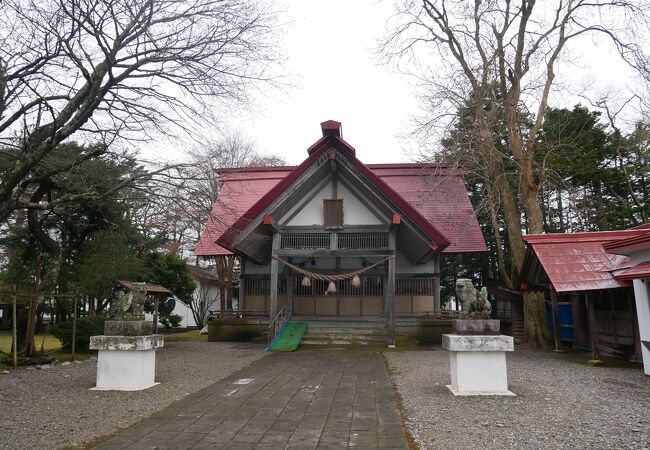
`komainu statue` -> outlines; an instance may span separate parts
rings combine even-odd
[[[489,319],[491,312],[491,305],[488,299],[487,287],[483,287],[479,292],[474,286],[471,280],[462,278],[456,280],[456,298],[460,303],[462,311],[466,312],[470,318]]]
[[[147,292],[146,283],[134,283],[128,293],[120,292],[119,296],[116,302],[114,302],[114,306],[111,310],[111,316],[117,320],[144,320],[144,305],[147,298]]]

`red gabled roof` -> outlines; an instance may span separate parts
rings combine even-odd
[[[626,269],[616,275],[615,278],[622,281],[631,281],[637,279],[650,279],[650,261],[645,261],[634,266]]]
[[[623,256],[607,253],[603,245],[611,241],[639,235],[644,230],[623,230],[616,231],[532,235],[523,236],[524,241],[529,244],[529,251],[537,257],[555,290],[559,292],[569,292],[628,287],[629,283],[616,277],[613,272],[629,267],[629,258]],[[526,262],[521,272],[526,271],[529,266]]]
[[[646,224],[641,226],[633,228],[630,230],[639,231],[645,231],[644,233],[634,236],[609,242],[603,245],[606,251],[617,254],[628,255],[636,251],[650,249],[650,224]]]
[[[486,251],[486,245],[463,183],[461,171],[451,168],[421,164],[392,164],[364,165],[354,155],[354,150],[342,139],[336,136],[324,136],[308,149],[309,157],[297,167],[282,167],[227,169],[219,170],[220,178],[223,183],[218,201],[214,205],[210,220],[202,234],[195,252],[199,256],[230,254],[224,247],[214,244],[217,239],[222,246],[229,246],[232,238],[260,214],[325,152],[334,146],[384,195],[388,198],[428,236],[432,239],[434,245],[441,247],[447,246],[444,253],[453,253]]]
[[[385,196],[390,200],[432,240],[431,244],[432,250],[441,250],[448,246],[449,242],[444,235],[437,230],[434,225],[429,222],[412,206],[355,157],[353,148],[348,145],[342,138],[334,135],[328,135],[318,141],[320,143],[299,166],[295,168],[247,211],[229,228],[217,240],[217,244],[231,250],[234,237],[257,217],[281,194],[290,186],[329,149],[334,147]]]
[[[195,252],[196,256],[209,256],[230,255],[230,251],[216,244],[217,239],[234,223],[256,202],[276,185],[291,171],[294,167],[267,167],[263,168],[219,169],[218,173],[222,184],[219,192],[219,196],[213,206],[211,214],[198,242]]]

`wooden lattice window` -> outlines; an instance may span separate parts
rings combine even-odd
[[[324,224],[325,228],[333,228],[335,229],[343,227],[343,199],[323,199],[324,207]]]

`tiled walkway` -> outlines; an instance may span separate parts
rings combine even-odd
[[[150,418],[120,433],[97,447],[103,449],[213,449],[217,448],[238,449],[314,449],[337,449],[351,447],[409,449],[396,402],[396,397],[387,372],[382,355],[380,351],[347,349],[343,350],[316,350],[274,354],[264,357],[246,368],[174,404]]]

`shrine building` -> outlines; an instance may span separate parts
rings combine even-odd
[[[372,326],[375,334],[393,344],[401,328],[420,331],[428,325],[435,327],[436,337],[450,329],[450,320],[440,308],[441,268],[446,255],[487,251],[486,245],[464,185],[462,168],[440,165],[403,163],[389,164],[365,164],[356,157],[355,149],[343,139],[341,123],[332,120],[321,123],[322,137],[307,149],[307,158],[299,166],[230,168],[218,170],[220,189],[208,223],[202,233],[195,252],[199,257],[216,258],[234,254],[240,258],[240,287],[237,307],[230,314],[222,314],[224,326],[243,322],[264,327],[281,318],[314,324],[350,325],[338,333],[354,333],[359,327]]]

